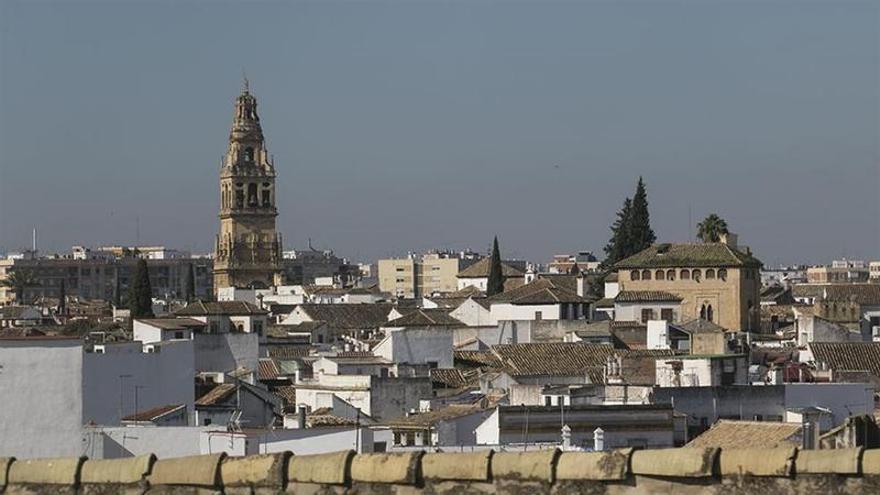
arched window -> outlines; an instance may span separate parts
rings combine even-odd
[[[630,276],[631,276],[631,280],[640,280],[640,272],[637,270],[632,270]]]
[[[689,280],[690,278],[690,271],[687,269],[682,269],[680,273],[680,276],[681,280]]]
[[[715,270],[713,269],[707,269],[705,275],[707,280],[711,279],[715,279]]]
[[[706,308],[706,319],[711,322],[712,321],[714,316],[713,312],[713,308],[711,304]]]
[[[676,276],[676,273],[674,269],[668,269],[666,273],[666,280],[670,280],[671,281],[675,280]]]
[[[641,275],[643,280],[651,280],[651,271],[646,269],[647,270],[643,270]]]
[[[253,183],[248,184],[248,198],[247,200],[248,206],[257,206],[258,199],[257,198],[257,184]]]
[[[239,188],[240,189],[236,189],[235,193],[235,197],[236,207],[241,208],[244,206],[244,194],[243,190]]]
[[[719,280],[720,279],[726,281],[727,275],[727,270],[722,268],[723,269],[719,269],[717,275]]]
[[[265,207],[270,207],[271,205],[271,194],[269,190],[265,189],[263,190],[262,191],[262,206]]]
[[[655,273],[655,279],[658,280],[664,280],[665,278],[665,274],[664,270],[657,270]]]
[[[700,319],[706,319],[706,306],[705,304],[701,306],[700,313]]]
[[[251,147],[247,147],[244,151],[244,157],[245,161],[249,161],[250,162],[254,160],[254,149]]]
[[[698,269],[694,269],[692,273],[692,279],[697,282],[699,282],[701,279],[701,271]]]

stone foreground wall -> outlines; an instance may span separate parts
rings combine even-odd
[[[880,493],[880,450],[847,449],[800,451],[796,449],[756,449],[734,450],[682,448],[659,450],[622,450],[599,453],[544,451],[517,452],[427,453],[422,452],[357,454],[351,451],[295,457],[291,453],[235,457],[219,454],[158,460],[152,455],[112,460],[89,460],[82,458],[19,460],[0,458],[0,493],[7,494],[328,494],[609,494],[660,493],[691,494],[859,494]]]

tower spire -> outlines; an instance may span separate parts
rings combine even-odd
[[[242,73],[243,79],[243,83],[242,92],[245,93],[249,93],[249,81],[246,74],[246,72],[243,68]]]

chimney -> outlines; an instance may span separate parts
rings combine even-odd
[[[576,276],[577,286],[577,295],[581,297],[585,297],[586,289],[587,289],[586,278],[582,271]]]
[[[594,442],[594,451],[599,452],[604,451],[604,430],[601,429],[601,427],[597,427],[593,432]]]
[[[567,451],[571,449],[571,428],[567,424],[562,427],[561,431],[562,443],[562,450]]]
[[[304,404],[298,404],[296,408],[295,417],[295,421],[291,428],[295,429],[304,429],[306,426],[306,408]]]
[[[813,450],[818,448],[819,434],[819,425],[817,419],[808,414],[804,414],[802,419],[803,441],[802,449],[807,450]]]

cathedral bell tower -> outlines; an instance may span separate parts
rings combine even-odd
[[[215,241],[214,264],[214,287],[263,288],[283,284],[281,263],[282,240],[276,229],[275,221],[277,214],[275,188],[276,175],[273,161],[268,154],[257,111],[257,101],[250,91],[246,78],[242,92],[236,99],[234,116],[227,150],[220,169],[220,232]]]

